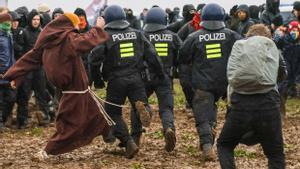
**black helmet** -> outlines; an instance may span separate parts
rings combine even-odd
[[[125,12],[123,8],[117,5],[110,5],[112,6],[108,6],[104,11],[104,18],[107,25],[106,26],[106,27],[116,29],[123,29],[129,27],[130,24],[126,21],[126,16]]]
[[[201,26],[205,28],[205,29],[212,30],[217,30],[221,29],[225,27],[224,18],[225,20],[225,12],[224,7],[223,9],[220,5],[213,3],[212,3],[205,5],[205,6],[202,11],[202,19]]]
[[[162,8],[158,7],[154,7],[156,8],[151,8],[148,12],[145,18],[145,22],[144,31],[149,32],[154,32],[160,30],[166,29],[167,21],[167,15],[165,11]]]

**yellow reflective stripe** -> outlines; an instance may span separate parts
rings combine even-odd
[[[156,48],[156,51],[159,52],[168,52],[168,48]]]
[[[221,53],[221,49],[210,49],[212,50],[207,50],[206,53],[208,54],[217,53]]]
[[[132,48],[123,48],[125,49],[121,49],[120,52],[122,53],[133,52],[135,50]]]
[[[157,48],[168,48],[168,43],[156,43],[155,46]]]
[[[164,52],[158,52],[158,54],[161,58],[162,57],[168,56],[168,53]]]
[[[124,48],[133,47],[133,43],[122,43],[124,44],[120,44],[120,48]]]
[[[132,52],[128,53],[121,53],[121,58],[132,57],[134,56],[134,53]]]
[[[207,59],[211,59],[218,58],[222,57],[222,54],[220,53],[216,54],[209,54],[207,55]]]
[[[221,44],[209,44],[211,45],[206,45],[206,49],[220,48],[221,46]]]

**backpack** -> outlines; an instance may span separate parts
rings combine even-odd
[[[235,43],[232,50],[228,63],[227,71],[227,75],[229,87],[233,89],[233,92],[236,92],[240,94],[251,94],[266,93],[270,91],[276,87],[278,71],[279,65],[280,53],[275,44],[272,40],[265,37],[259,36],[255,36],[247,39],[240,40]]]

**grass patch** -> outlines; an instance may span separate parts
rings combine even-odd
[[[43,129],[42,128],[34,127],[36,128],[32,128],[30,134],[32,136],[39,137],[43,135]]]
[[[143,164],[141,163],[133,163],[131,168],[134,169],[144,169],[145,168]]]
[[[189,145],[185,145],[186,152],[190,155],[193,156],[197,156],[198,152],[199,152],[198,148],[192,145],[188,144]]]
[[[234,151],[234,157],[243,157],[247,158],[252,159],[256,158],[256,153],[250,152],[245,151],[247,150],[237,149]]]
[[[154,139],[164,139],[164,136],[162,131],[161,130],[157,130],[157,131],[150,133],[146,133],[146,136],[148,136]]]

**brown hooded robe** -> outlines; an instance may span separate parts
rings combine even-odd
[[[62,16],[47,25],[41,33],[33,49],[24,55],[3,77],[8,80],[15,80],[18,87],[26,73],[38,69],[43,65],[47,76],[47,80],[63,91],[83,91],[88,89],[88,78],[80,56],[84,53],[88,52],[101,43],[105,42],[110,37],[101,29],[96,27],[92,28],[89,32],[82,34],[76,32],[72,23],[66,16]],[[49,141],[45,149],[48,154],[56,155],[68,152],[80,147],[88,144],[97,136],[101,134],[107,134],[109,128],[108,124],[92,96],[89,92],[81,94],[63,94],[59,106],[58,115],[56,121],[56,132]]]

